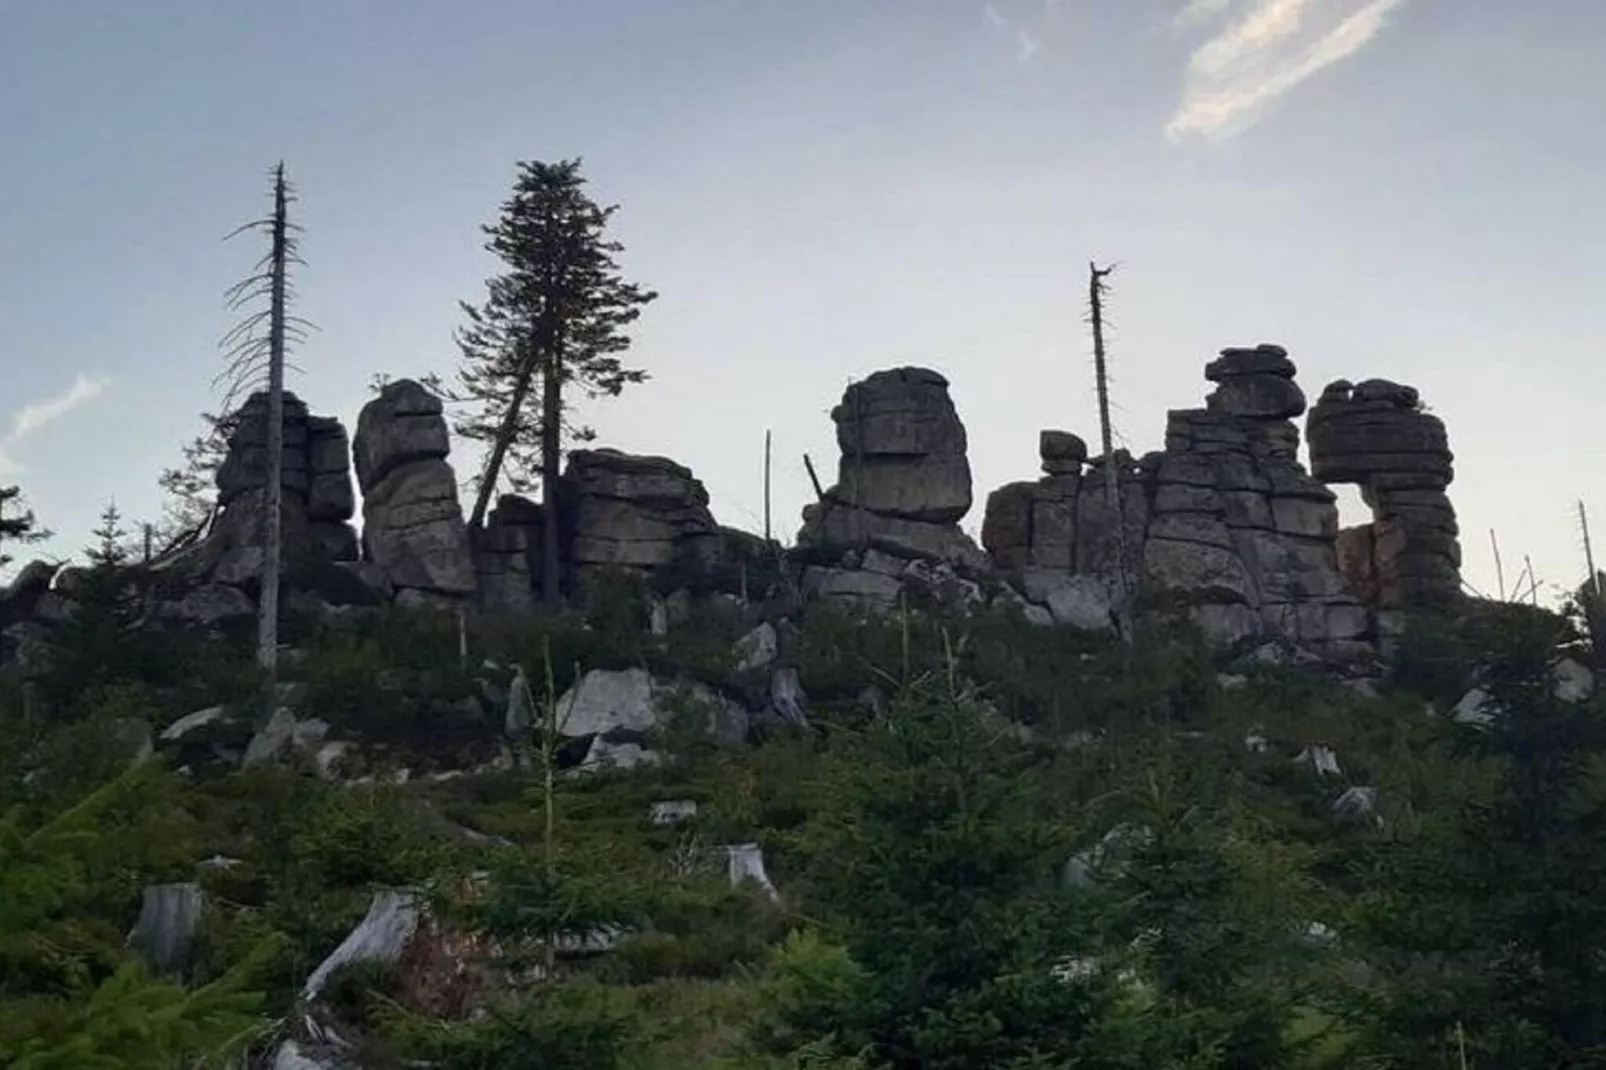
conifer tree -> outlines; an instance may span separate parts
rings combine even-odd
[[[52,537],[50,531],[37,528],[34,512],[22,506],[22,492],[19,486],[0,487],[0,569],[12,562],[13,558],[4,552],[3,545],[7,541],[22,544],[37,542]]]
[[[468,321],[457,337],[464,361],[452,400],[477,407],[455,425],[459,435],[489,443],[490,449],[469,521],[479,527],[505,467],[515,487],[528,487],[538,472],[544,500],[543,597],[550,605],[559,599],[558,533],[560,504],[555,493],[564,439],[584,441],[594,436],[590,429],[568,422],[569,388],[578,387],[590,397],[617,396],[626,385],[645,381],[647,372],[626,368],[620,358],[633,342],[626,330],[657,295],[623,279],[615,258],[623,246],[605,234],[617,206],[600,206],[586,194],[579,159],[554,163],[520,162],[513,193],[496,224],[486,227],[487,247],[508,269],[487,281],[487,298],[481,306],[461,305]],[[533,412],[527,401],[537,387],[541,404]]]
[[[235,414],[201,413],[205,430],[182,446],[183,461],[180,466],[164,469],[158,479],[158,485],[167,494],[158,531],[159,555],[203,534],[215,510],[217,498],[216,475],[227,454],[229,437],[236,424]]]
[[[85,550],[85,555],[92,566],[98,569],[115,569],[127,564],[130,554],[125,542],[129,533],[122,525],[122,514],[112,499],[103,509],[100,515],[99,524],[91,533],[96,539],[96,543]]]

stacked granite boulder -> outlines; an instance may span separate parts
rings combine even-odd
[[[1054,590],[1044,572],[1110,577],[1116,574],[1118,535],[1102,465],[1116,463],[1129,565],[1146,588],[1179,593],[1205,632],[1223,642],[1272,635],[1335,654],[1361,653],[1372,627],[1368,615],[1346,589],[1334,551],[1337,517],[1334,493],[1305,472],[1297,460],[1300,433],[1290,419],[1305,411],[1305,398],[1294,380],[1295,367],[1279,345],[1227,349],[1206,367],[1206,379],[1217,385],[1202,408],[1169,413],[1165,449],[1134,462],[1123,451],[1080,472],[1081,441],[1061,432],[1045,432],[1039,445],[1046,475],[1039,482],[1008,485],[990,496],[982,537],[997,566],[1013,574],[1027,592]]]
[[[561,490],[564,509],[561,515],[565,563],[579,580],[605,570],[622,570],[645,575],[667,566],[696,551],[699,543],[718,539],[718,528],[709,509],[709,496],[703,484],[685,467],[665,457],[633,455],[610,449],[573,451],[569,456]]]
[[[405,379],[391,382],[360,411],[353,449],[356,473],[363,495],[363,557],[383,569],[400,605],[455,606],[474,594],[477,586],[474,562],[459,502],[456,475],[448,461],[449,441],[441,400],[416,381]]]
[[[483,528],[470,531],[477,578],[480,606],[493,613],[515,614],[531,610],[535,605],[543,574],[543,513],[541,505],[518,495],[503,495],[490,512]]]
[[[966,432],[949,395],[947,379],[930,369],[906,367],[878,372],[850,386],[832,413],[840,455],[837,481],[816,504],[806,507],[798,545],[818,549],[862,547],[872,541],[891,549],[974,567],[985,565],[984,554],[957,525],[973,504]]]
[[[1066,431],[1046,430],[1040,433],[1039,450],[1043,476],[1039,481],[1008,484],[988,497],[981,539],[995,566],[1009,572],[1056,570],[1086,574],[1114,572],[1120,555],[1114,515],[1110,509],[1104,458],[1094,458],[1089,466],[1085,441]],[[1129,555],[1142,546],[1149,509],[1142,469],[1125,450],[1116,450],[1113,456]]]
[[[1153,586],[1180,591],[1198,603],[1195,614],[1207,631],[1225,639],[1272,635],[1336,654],[1356,654],[1371,636],[1372,620],[1347,589],[1338,567],[1334,542],[1337,529],[1336,495],[1304,470],[1298,461],[1299,431],[1291,420],[1305,411],[1305,398],[1294,380],[1296,368],[1282,347],[1266,344],[1226,350],[1206,367],[1206,378],[1217,385],[1202,410],[1177,410],[1169,413],[1165,450],[1154,463],[1152,507],[1142,558],[1145,576]]]
[[[338,418],[311,416],[305,404],[289,392],[283,399],[284,420],[282,462],[282,482],[287,522],[303,535],[317,556],[336,561],[356,559],[358,542],[350,522],[355,510],[347,435]],[[240,408],[225,460],[217,472],[218,504],[225,519],[232,509],[238,514],[250,510],[253,524],[260,528],[261,493],[267,482],[268,399],[265,392],[252,394]]]
[[[1376,378],[1355,384],[1340,379],[1326,387],[1307,420],[1313,474],[1326,482],[1359,484],[1364,501],[1373,509],[1375,521],[1338,533],[1339,555],[1350,584],[1368,601],[1383,611],[1450,599],[1459,595],[1461,558],[1456,514],[1445,490],[1453,479],[1453,459],[1443,421],[1423,410],[1417,389]]]
[[[266,510],[268,405],[265,392],[251,395],[238,410],[229,433],[226,454],[216,474],[218,512],[203,539],[156,562],[157,572],[179,579],[199,597],[227,598],[241,615],[251,613],[251,604],[237,589],[254,589],[260,583]],[[281,529],[286,563],[352,562],[358,558],[357,536],[350,523],[355,507],[345,429],[336,418],[312,416],[296,395],[287,392],[284,398]]]

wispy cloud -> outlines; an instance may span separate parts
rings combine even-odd
[[[1272,102],[1322,70],[1359,52],[1385,29],[1390,14],[1406,0],[1190,0],[1171,21],[1181,31],[1214,24],[1214,34],[1195,49],[1188,64],[1182,100],[1164,128],[1174,142],[1189,136],[1220,137],[1243,131],[1259,120]]]
[[[994,32],[1010,38],[1015,44],[1017,63],[1028,64],[1041,48],[1041,40],[1022,26],[1018,25],[990,2],[983,6],[983,13]],[[1050,0],[1051,5],[1057,0]]]
[[[46,427],[99,398],[111,381],[106,376],[89,376],[79,372],[72,384],[58,394],[27,404],[13,414],[10,429],[0,441],[0,474],[14,474],[24,469],[15,458],[14,453],[17,447]]]

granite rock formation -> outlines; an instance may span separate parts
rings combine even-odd
[[[358,557],[358,539],[350,522],[355,508],[346,431],[338,419],[311,415],[302,400],[287,392],[284,398],[281,531],[287,569],[306,562],[354,562]],[[268,465],[268,403],[265,391],[252,394],[237,412],[224,460],[216,473],[218,511],[202,539],[159,562],[158,569],[197,584],[213,583],[253,590],[260,583]]]
[[[986,560],[974,542],[957,527],[972,505],[972,484],[965,430],[948,393],[948,381],[935,371],[906,367],[878,372],[850,386],[832,413],[840,455],[837,481],[817,503],[806,508],[798,545],[813,548],[862,546],[871,541],[960,564],[982,567]]]
[[[474,561],[459,501],[456,475],[448,461],[449,441],[441,400],[414,380],[391,381],[360,413],[353,448],[356,472],[363,496],[363,556],[383,568],[401,604],[457,604],[475,593],[477,585]]]
[[[572,451],[563,478],[562,536],[565,549],[564,560],[578,577],[610,568],[646,573],[668,566],[686,553],[696,553],[698,544],[717,537],[718,528],[709,509],[709,496],[703,484],[687,468],[663,457],[633,455],[610,449]]]
[[[645,578],[661,578],[678,569],[688,569],[716,585],[724,572],[737,576],[723,586],[740,589],[742,567],[766,557],[761,538],[718,526],[710,512],[708,491],[689,469],[665,457],[634,455],[611,449],[572,451],[560,484],[559,566],[562,571],[560,586],[569,595],[582,594],[587,582],[606,573],[623,573]],[[481,605],[494,612],[520,612],[538,601],[544,567],[544,506],[513,494],[501,497],[482,530],[473,532]]]
[[[543,573],[542,547],[543,513],[540,505],[518,495],[502,495],[489,513],[483,528],[470,530],[481,607],[493,613],[516,614],[531,610],[536,603]]]
[[[1280,346],[1228,349],[1206,367],[1206,378],[1216,385],[1203,408],[1170,412],[1164,450],[1135,461],[1121,451],[1082,470],[1085,447],[1067,432],[1044,432],[1040,444],[1044,478],[1003,487],[989,496],[982,540],[999,568],[1013,574],[1027,592],[1056,590],[1052,575],[1116,576],[1118,533],[1108,498],[1102,464],[1116,463],[1129,570],[1146,588],[1181,594],[1200,626],[1222,642],[1271,635],[1335,653],[1350,653],[1371,634],[1370,617],[1347,589],[1335,557],[1336,495],[1304,471],[1297,459],[1300,432],[1290,419],[1304,412],[1305,398],[1294,380],[1295,367]]]
[[[1384,611],[1453,598],[1459,594],[1461,557],[1456,514],[1445,490],[1453,479],[1453,459],[1443,421],[1423,410],[1417,389],[1375,378],[1355,384],[1340,379],[1326,387],[1307,420],[1313,474],[1327,483],[1356,483],[1375,516],[1373,522],[1344,530],[1338,534],[1339,556],[1351,585],[1365,599]]]

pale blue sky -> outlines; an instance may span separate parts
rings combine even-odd
[[[978,503],[998,484],[1036,476],[1035,432],[1056,425],[1097,437],[1082,307],[1087,260],[1121,261],[1112,308],[1119,430],[1135,452],[1160,447],[1167,409],[1201,404],[1203,363],[1225,344],[1285,343],[1312,398],[1332,378],[1390,377],[1415,384],[1450,426],[1469,579],[1492,589],[1487,529],[1498,529],[1510,579],[1526,552],[1551,584],[1583,577],[1571,503],[1590,499],[1606,546],[1606,500],[1598,491],[1606,226],[1603,204],[1606,6],[1598,0],[769,0],[0,0],[0,243],[1,479],[22,483],[65,554],[81,546],[108,496],[137,520],[157,513],[156,474],[198,428],[227,320],[220,292],[247,269],[257,250],[220,237],[265,206],[265,170],[282,156],[302,194],[302,312],[322,327],[296,359],[308,370],[291,384],[316,410],[354,419],[373,373],[452,372],[458,299],[478,299],[490,270],[477,228],[492,218],[520,159],[583,156],[598,199],[618,202],[627,273],[664,295],[642,318],[634,357],[655,379],[588,413],[606,444],[675,456],[706,481],[722,522],[759,526],[763,432],[776,434],[776,522],[789,536],[810,493],[799,457],[806,449],[828,470],[835,452],[828,412],[849,380],[897,363],[927,364],[947,374],[970,434]]]

